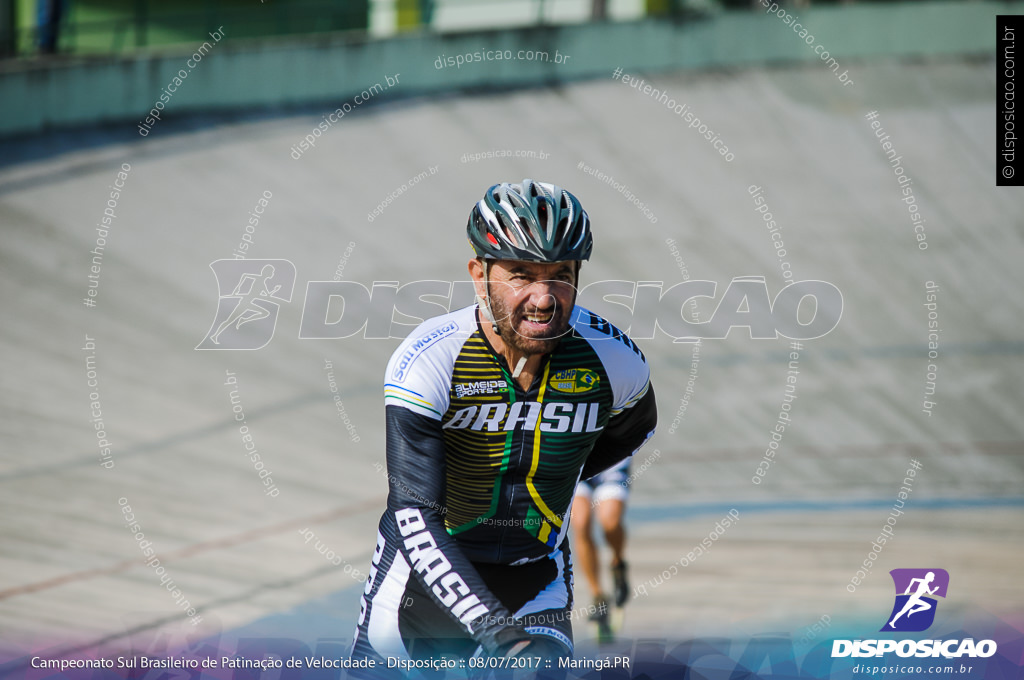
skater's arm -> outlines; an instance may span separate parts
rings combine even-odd
[[[657,423],[657,409],[653,386],[649,382],[642,397],[629,407],[611,418],[589,455],[581,474],[581,479],[587,479],[614,466],[633,455],[653,434]]]
[[[445,453],[440,421],[413,412],[400,406],[388,405],[386,409],[386,443],[389,484],[388,510],[394,514],[400,535],[399,550],[412,569],[413,574],[439,607],[468,631],[489,653],[500,654],[515,642],[530,638],[521,625],[513,622],[512,614],[492,593],[446,529],[444,518]]]

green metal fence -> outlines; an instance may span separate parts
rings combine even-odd
[[[174,0],[0,0],[0,57],[33,57],[48,53],[68,55],[114,54],[196,43],[197,39],[225,25],[228,40],[352,32],[381,37],[409,30],[429,29],[438,32],[551,25],[612,20],[636,20],[646,17],[682,18],[723,9],[760,8],[759,0]],[[854,4],[849,0],[813,0],[813,5]],[[58,20],[47,22],[45,7],[59,7],[61,11],[48,14]],[[785,0],[781,5],[807,5],[809,0]],[[893,0],[867,0],[885,3]]]
[[[191,43],[222,26],[230,26],[230,39],[256,38],[349,31],[366,31],[369,24],[369,0],[351,0],[328,2],[321,0],[271,0],[261,5],[253,0],[180,0],[170,3],[153,0],[65,0],[57,22],[48,25],[35,0],[16,0],[5,20],[0,18],[0,42],[6,55],[33,55],[43,53],[70,54],[105,54]]]

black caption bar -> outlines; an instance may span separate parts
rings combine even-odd
[[[1024,149],[1019,148],[1020,137],[1016,133],[1015,85],[1020,79],[1017,75],[1017,55],[1018,37],[1024,33],[1024,15],[997,15],[996,32],[997,99],[996,144],[997,159],[996,180],[997,186],[1024,186],[1024,179],[1021,172],[1023,165]]]

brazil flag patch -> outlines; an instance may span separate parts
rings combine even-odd
[[[600,379],[598,374],[590,369],[580,368],[561,370],[551,376],[548,383],[550,388],[557,391],[565,393],[577,393],[586,392],[594,388],[598,385]]]

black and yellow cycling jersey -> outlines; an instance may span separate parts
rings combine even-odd
[[[390,482],[388,508],[381,519],[378,543],[361,608],[360,627],[369,650],[383,646],[397,654],[401,600],[415,577],[418,592],[431,594],[438,608],[480,642],[497,633],[513,613],[487,587],[479,573],[491,566],[515,566],[550,558],[558,564],[554,585],[538,595],[533,612],[570,606],[566,537],[569,509],[577,482],[600,472],[631,456],[653,433],[657,418],[649,367],[642,352],[625,334],[591,311],[577,306],[571,313],[569,331],[543,360],[530,388],[525,390],[514,380],[505,359],[493,350],[482,330],[475,305],[422,323],[394,352],[385,375],[388,474]]]

